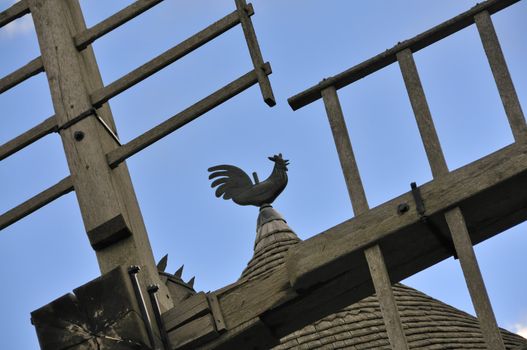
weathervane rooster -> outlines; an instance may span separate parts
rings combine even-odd
[[[209,168],[208,171],[211,172],[209,179],[215,179],[211,184],[212,188],[218,186],[215,193],[218,198],[222,196],[226,200],[232,199],[236,203],[240,205],[252,205],[260,207],[266,204],[271,204],[285,188],[288,182],[287,171],[288,160],[284,160],[281,153],[267,158],[275,163],[272,173],[266,180],[259,182],[256,172],[253,172],[254,184],[246,173],[240,168],[230,165],[220,165]]]

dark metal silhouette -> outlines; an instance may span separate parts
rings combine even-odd
[[[208,171],[211,172],[209,179],[218,178],[212,182],[211,187],[218,186],[215,193],[218,198],[222,196],[226,200],[232,199],[236,203],[240,205],[253,205],[259,207],[265,204],[271,204],[285,188],[288,182],[287,171],[288,160],[284,160],[281,153],[268,158],[275,163],[272,174],[265,180],[259,183],[257,175],[253,174],[255,180],[254,184],[246,173],[239,168],[231,165],[220,165],[209,168]]]

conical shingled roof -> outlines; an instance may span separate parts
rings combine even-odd
[[[393,289],[410,349],[486,349],[477,321],[474,317],[402,284],[395,284]],[[275,350],[302,349],[390,349],[388,339],[378,301],[374,295],[364,299],[295,332],[283,338]],[[254,254],[239,280],[258,278],[270,273],[277,267],[283,264],[288,248],[300,241],[281,215],[269,205],[261,208],[257,223],[257,234],[254,247]],[[516,350],[527,350],[527,340],[502,328],[502,336],[507,349]]]

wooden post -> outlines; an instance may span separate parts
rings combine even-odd
[[[514,138],[516,142],[523,142],[527,141],[527,126],[521,106],[517,95],[497,36],[489,13],[488,11],[483,11],[474,16],[475,22],[478,29],[483,46],[491,68],[499,92]]]
[[[142,267],[141,280],[146,295],[146,286],[150,284],[158,284],[162,289],[161,305],[164,311],[172,307],[172,302],[164,285],[159,278],[147,234],[126,165],[122,164],[113,170],[107,165],[106,154],[118,146],[116,142],[94,116],[89,116],[62,130],[61,125],[66,125],[80,115],[91,110],[90,93],[104,86],[91,47],[79,53],[72,38],[86,28],[78,0],[27,0],[33,17],[41,51],[44,68],[48,78],[55,115],[59,129],[84,223],[91,243],[95,249],[101,272],[105,273],[121,265],[127,266],[137,265]],[[106,104],[96,112],[115,131],[115,127],[110,109]]]
[[[331,86],[321,91],[336,147],[355,215],[357,216],[368,211],[369,207],[355,159],[349,136],[338,97],[335,87]],[[380,306],[389,339],[392,349],[408,349],[408,346],[391,286],[390,278],[385,264],[381,249],[377,244],[365,250],[365,255]]]
[[[495,318],[473,248],[463,215],[459,206],[445,212],[445,216],[464,275],[479,322],[482,333],[489,349],[494,350],[505,349]],[[396,54],[421,136],[434,178],[441,177],[449,172],[431,116],[412,53],[408,48]]]
[[[245,0],[235,0],[236,5],[240,21],[244,34],[254,68],[258,77],[259,84],[264,101],[271,107],[276,104],[271,85],[267,74],[265,73],[263,57],[257,40],[256,34],[248,13],[247,12],[247,4]]]

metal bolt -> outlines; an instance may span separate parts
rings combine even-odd
[[[140,271],[140,267],[135,265],[133,265],[128,268],[128,273],[131,274],[135,274],[139,272]]]
[[[397,210],[398,215],[401,215],[409,211],[410,208],[408,204],[406,203],[402,203],[398,205]]]
[[[83,140],[84,136],[85,136],[84,132],[80,131],[75,131],[74,134],[74,138],[76,141],[80,141]]]

